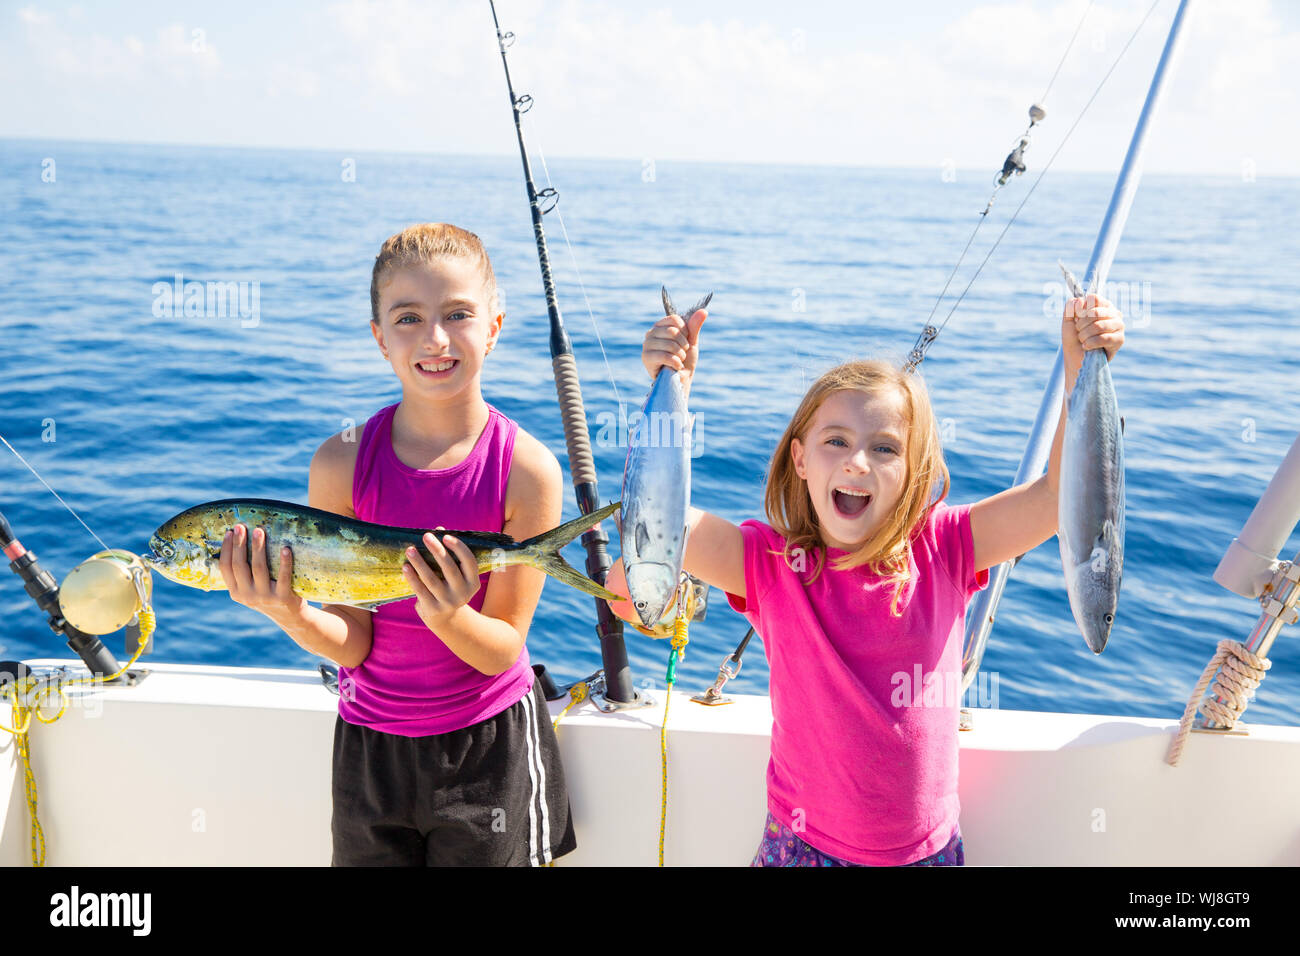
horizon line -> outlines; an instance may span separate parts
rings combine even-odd
[[[101,138],[78,139],[66,137],[0,134],[0,142],[38,142],[131,147],[152,147],[302,153],[336,153],[384,156],[411,156],[503,159],[518,156],[517,150],[475,153],[421,149],[381,149],[363,147],[245,144],[178,141],[124,140]],[[749,157],[742,159],[686,159],[669,156],[638,157],[632,156],[586,156],[552,152],[551,160],[605,163],[644,163],[647,159],[689,165],[728,166],[742,165],[782,168],[918,171],[941,170],[943,165],[866,164],[827,162],[771,161]],[[1240,179],[1240,171],[1171,171],[1146,168],[1142,176]],[[1052,166],[1055,172],[1085,175],[1104,175],[1118,173],[1116,168],[1085,168]],[[1282,180],[1300,179],[1300,172],[1294,173],[1256,173],[1255,179]],[[990,178],[997,175],[998,169],[991,163],[988,168]],[[956,171],[973,170],[980,167],[956,165]]]

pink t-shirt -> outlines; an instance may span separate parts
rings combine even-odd
[[[836,572],[829,561],[845,552],[831,547],[820,577],[809,585],[816,556],[807,555],[806,570],[796,573],[781,555],[785,541],[767,524],[750,519],[742,524],[747,600],[728,594],[732,607],[743,613],[762,637],[769,664],[773,723],[767,783],[769,811],[814,848],[845,861],[871,865],[903,865],[938,852],[956,831],[959,812],[957,782],[961,663],[965,608],[970,596],[987,585],[987,571],[975,572],[968,504],[952,508],[941,502],[928,512],[912,542],[911,578],[899,602],[901,617],[890,616],[893,585],[864,568]]]

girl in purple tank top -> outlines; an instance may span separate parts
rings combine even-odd
[[[268,615],[305,649],[339,663],[340,702],[334,740],[332,829],[335,865],[541,865],[576,847],[554,732],[523,643],[545,580],[540,570],[517,566],[480,575],[469,547],[452,536],[426,535],[424,543],[439,565],[437,573],[411,548],[404,571],[416,597],[368,611],[336,605],[314,608],[285,587],[265,588],[265,576],[244,581],[248,566],[235,567],[231,597]],[[551,452],[485,401],[481,392],[481,371],[499,336],[503,320],[491,263],[477,236],[449,224],[422,224],[388,238],[376,259],[371,282],[371,332],[402,386],[402,401],[381,409],[367,421],[358,443],[346,432],[328,439],[312,459],[308,500],[313,507],[386,525],[505,533],[520,541],[560,524],[562,473]],[[265,538],[253,531],[254,571]]]

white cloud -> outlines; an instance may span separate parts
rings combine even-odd
[[[18,10],[18,17],[25,24],[32,26],[42,25],[50,23],[52,19],[51,15],[47,13],[42,13],[32,6],[28,6]]]
[[[588,0],[509,0],[501,27],[520,36],[508,55],[517,90],[538,100],[532,118],[551,151],[571,155],[929,166],[953,159],[962,173],[994,169],[1027,121],[1026,110],[1042,93],[1087,3],[988,2],[929,30],[908,11],[870,7],[839,24],[809,15],[800,29],[767,21],[739,2],[733,15],[709,19],[688,4],[610,5]],[[487,9],[481,1],[345,0],[297,21],[293,37],[275,38],[213,10],[202,23],[130,24],[132,34],[119,38],[27,6],[18,11],[20,44],[38,75],[48,108],[30,113],[41,134],[75,137],[86,133],[68,124],[85,114],[68,105],[92,99],[105,122],[131,136],[136,117],[151,110],[176,115],[175,98],[203,93],[205,113],[227,119],[200,127],[169,126],[170,135],[209,143],[214,130],[238,128],[248,144],[494,152],[512,148],[499,59]],[[1258,158],[1260,174],[1300,171],[1300,133],[1290,119],[1300,114],[1300,90],[1289,75],[1300,56],[1300,32],[1287,30],[1270,0],[1196,5],[1184,56],[1152,134],[1147,169],[1235,171],[1245,156]],[[1057,161],[1060,168],[1114,169],[1122,157],[1174,8],[1169,1],[1160,4]],[[1095,3],[1046,103],[1049,115],[1031,150],[1031,170],[1051,153],[1150,5],[1149,0]]]

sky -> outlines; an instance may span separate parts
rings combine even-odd
[[[602,2],[587,0],[498,0],[502,28],[519,36],[508,54],[516,89],[536,97],[528,138],[556,156],[995,170],[1026,124],[1029,105],[1042,97],[1082,16],[1084,24],[1045,101],[1048,114],[1027,155],[1032,165],[1058,146],[1153,0],[898,3],[749,0]],[[510,155],[517,150],[488,0],[197,3],[179,0],[112,5],[0,1],[0,82],[8,93],[0,113],[0,137],[367,151]],[[1148,143],[1147,172],[1274,176],[1300,176],[1300,3],[1278,0],[1195,0],[1181,61]],[[1061,170],[1113,171],[1120,165],[1177,4],[1161,0],[1054,163]]]

